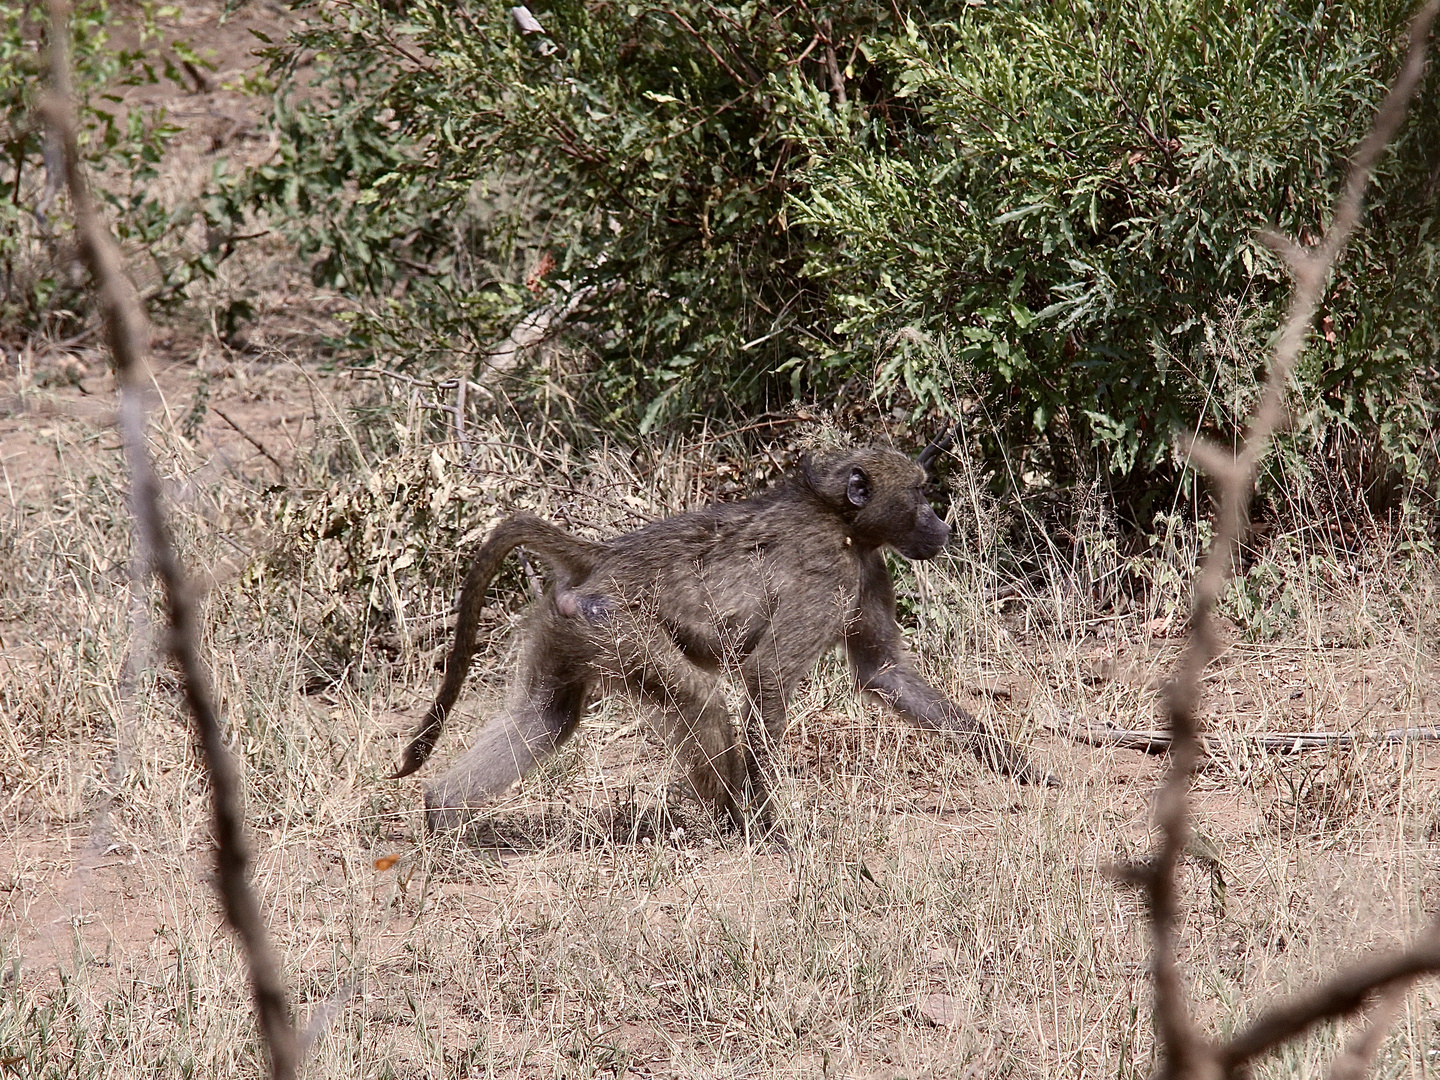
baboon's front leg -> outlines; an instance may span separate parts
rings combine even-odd
[[[974,754],[989,767],[1024,783],[1057,786],[1060,781],[1044,769],[1036,766],[1004,735],[991,728],[923,680],[914,669],[895,620],[894,590],[880,554],[874,551],[862,561],[858,610],[846,628],[845,649],[858,686],[922,729],[961,734]]]

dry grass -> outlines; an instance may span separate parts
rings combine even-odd
[[[504,506],[524,505],[607,533],[696,501],[724,482],[718,444],[645,455],[572,451],[556,440],[539,455],[477,425],[475,473],[459,470],[453,446],[432,463],[428,413],[395,407],[355,414],[355,383],[255,362],[211,386],[212,400],[285,460],[288,495],[270,491],[276,469],[211,412],[190,442],[177,430],[198,374],[173,368],[159,382],[171,406],[152,433],[188,562],[209,576],[206,647],[244,777],[258,854],[256,882],[301,1019],[329,1017],[306,1069],[310,1076],[637,1075],[1144,1076],[1154,1067],[1140,898],[1107,876],[1111,863],[1147,849],[1157,761],[1045,738],[1032,719],[1049,702],[1128,727],[1154,723],[1157,682],[1174,664],[1165,615],[1185,598],[1155,585],[1128,616],[1096,609],[1087,580],[1118,579],[1100,542],[1008,601],[993,600],[1002,565],[995,538],[901,577],[928,675],[1029,739],[1067,784],[1057,792],[1020,789],[985,772],[964,752],[914,733],[855,701],[839,660],[826,661],[795,704],[784,798],[801,839],[792,858],[747,848],[687,803],[666,819],[666,760],[622,704],[597,706],[573,750],[498,809],[483,846],[434,844],[419,829],[417,785],[385,781],[404,733],[430,697],[460,546]],[[206,796],[171,674],[157,668],[129,587],[130,535],[116,435],[68,389],[20,387],[12,376],[6,400],[0,578],[0,903],[4,904],[0,1054],[25,1076],[254,1075],[263,1069],[242,969],[212,897]],[[1197,783],[1198,847],[1183,869],[1181,952],[1206,1026],[1237,1027],[1269,997],[1414,932],[1435,902],[1436,750],[1376,748],[1332,757],[1215,761]],[[1334,728],[1364,732],[1425,722],[1433,678],[1432,568],[1411,562],[1352,574],[1328,552],[1305,548],[1298,622],[1268,640],[1236,628],[1206,687],[1211,731]],[[1436,990],[1419,986],[1384,1051],[1379,1076],[1428,1076]],[[512,602],[491,609],[495,646],[444,750],[455,751],[499,694]],[[1327,1031],[1262,1066],[1259,1075],[1318,1076],[1343,1034]],[[353,550],[308,530],[338,505],[374,513],[381,527]],[[1138,570],[1159,582],[1194,556],[1174,535]],[[283,416],[299,402],[309,417],[292,450],[264,420],[265,401]],[[1365,621],[1364,645],[1334,648],[1312,627]],[[416,536],[438,538],[434,561],[397,568]],[[332,479],[332,464],[364,458],[376,479]],[[517,603],[527,584],[520,572],[500,587]],[[423,528],[414,507],[441,509]]]
[[[303,363],[319,306],[278,244],[227,264],[210,306],[249,289],[262,316],[237,354],[201,323],[162,335],[161,352],[198,363],[161,370],[152,448],[168,481],[182,553],[207,587],[205,652],[243,776],[258,858],[255,882],[310,1048],[307,1076],[1148,1076],[1155,1070],[1144,905],[1108,869],[1153,847],[1150,804],[1162,763],[1128,752],[1076,746],[1047,735],[1037,720],[1050,704],[1129,728],[1155,725],[1160,681],[1174,668],[1198,543],[1177,518],[1159,521],[1150,551],[1123,559],[1099,497],[1082,502],[1078,537],[1055,538],[1022,517],[1032,579],[1015,583],[994,509],[959,461],[951,511],[965,542],[956,555],[901,572],[902,602],[928,677],[1029,741],[1067,786],[1053,792],[1018,788],[981,769],[966,752],[915,733],[855,701],[840,661],[827,660],[797,700],[783,750],[793,856],[750,849],[669,794],[666,758],[622,703],[598,705],[570,750],[496,810],[488,834],[439,844],[422,835],[418,784],[386,781],[406,732],[430,699],[461,554],[502,510],[524,506],[602,536],[773,475],[779,458],[745,459],[724,440],[658,448],[576,450],[555,416],[470,427],[470,469],[418,395],[389,401]],[[87,397],[69,383],[67,359],[39,350],[0,374],[0,1067],[23,1077],[256,1076],[265,1071],[243,965],[213,897],[207,792],[173,675],[157,665],[149,595],[130,586],[131,528],[103,358],[85,353]],[[1303,988],[1345,961],[1414,937],[1440,899],[1433,845],[1440,834],[1440,748],[1417,746],[1306,756],[1213,758],[1194,785],[1195,842],[1181,869],[1179,949],[1203,1030],[1233,1031],[1278,993]],[[1436,567],[1379,532],[1354,556],[1315,528],[1279,533],[1224,602],[1226,650],[1207,671],[1203,716],[1209,732],[1334,729],[1363,733],[1427,723],[1434,689]],[[508,635],[530,581],[522,568],[498,582],[487,628],[494,641],[441,753],[457,751],[501,693]],[[1440,1070],[1434,1021],[1440,990],[1422,983],[1408,995],[1375,1075],[1424,1078]],[[1322,1077],[1346,1033],[1328,1029],[1260,1064],[1258,1076]]]

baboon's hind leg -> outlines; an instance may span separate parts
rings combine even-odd
[[[484,725],[473,743],[436,782],[427,786],[425,793],[427,824],[431,831],[461,826],[473,810],[484,806],[532,771],[574,732],[588,696],[588,687],[581,685],[560,686],[516,701]]]
[[[553,612],[543,608],[536,612],[527,631],[520,666],[510,684],[507,708],[484,725],[473,743],[436,782],[426,787],[427,825],[433,830],[462,825],[471,810],[483,806],[534,769],[574,733],[589,697],[594,673],[575,640],[565,635]]]
[[[691,661],[658,623],[643,616],[630,616],[614,620],[609,675],[626,686],[658,719],[663,737],[687,772],[696,796],[742,828],[745,824],[743,802],[748,767],[745,748],[726,703],[717,675]]]

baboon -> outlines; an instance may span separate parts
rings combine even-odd
[[[475,742],[426,793],[427,821],[433,829],[460,823],[464,812],[505,790],[569,738],[593,692],[623,688],[657,718],[658,729],[682,760],[696,795],[743,828],[749,814],[770,829],[768,742],[782,737],[791,691],[827,650],[842,643],[858,686],[923,729],[959,733],[988,766],[1028,783],[1055,783],[1013,745],[918,677],[904,644],[883,549],[917,560],[932,558],[944,547],[951,533],[924,496],[923,465],[887,448],[862,448],[803,463],[768,493],[663,519],[599,544],[582,540],[532,515],[515,515],[498,524],[481,547],[462,584],[455,636],[438,696],[412,738],[396,777],[411,774],[426,761],[460,692],[473,653],[478,617],[488,585],[506,556],[519,545],[548,565],[554,577],[522,625],[519,667],[510,685],[507,709],[484,726]],[[725,703],[721,680],[728,675],[743,691],[742,722],[738,727]]]

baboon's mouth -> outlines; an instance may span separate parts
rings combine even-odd
[[[918,561],[928,560],[938,555],[944,548],[948,540],[948,536],[943,540],[918,544],[909,543],[896,547],[897,552],[907,559]]]

